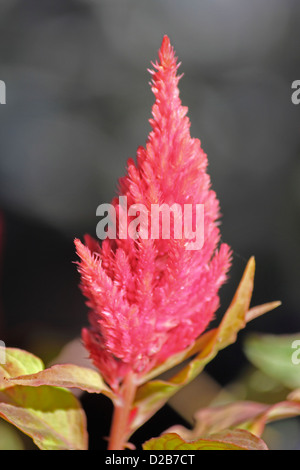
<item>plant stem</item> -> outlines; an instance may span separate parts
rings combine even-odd
[[[108,450],[123,450],[126,444],[128,431],[128,422],[132,404],[135,396],[136,390],[136,386],[133,373],[129,372],[125,378],[122,386],[121,393],[121,403],[114,403],[114,410],[111,427],[109,439]]]

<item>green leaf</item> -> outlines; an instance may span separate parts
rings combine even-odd
[[[6,348],[5,352],[6,360],[5,364],[0,364],[0,416],[31,437],[39,448],[51,450],[62,449],[75,449],[82,450],[87,448],[86,418],[79,402],[70,391],[60,388],[45,386],[32,387],[12,384],[10,380],[16,375],[38,373],[44,368],[42,361],[30,353],[17,349]]]
[[[151,439],[143,445],[143,450],[268,450],[266,444],[259,438],[247,431],[241,430],[229,431],[226,432],[213,435],[208,439],[200,439],[196,441],[188,442],[183,440],[178,434],[172,433],[164,434],[160,437]]]
[[[12,385],[26,385],[34,387],[46,385],[69,388],[77,388],[90,393],[104,393],[112,398],[113,394],[105,384],[100,374],[95,370],[71,364],[57,364],[45,370],[40,371],[35,374],[23,375],[8,379],[8,383]]]
[[[245,343],[245,353],[250,362],[266,374],[287,387],[292,389],[300,387],[300,333],[293,335],[252,335],[248,337]]]
[[[87,443],[86,422],[85,415],[78,401],[70,391],[53,387],[43,386],[35,388],[33,387],[15,386],[7,389],[3,392],[0,392],[0,416],[31,437],[37,446],[43,450],[83,450],[87,449]]]

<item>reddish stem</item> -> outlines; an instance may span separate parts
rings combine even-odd
[[[120,403],[114,403],[114,410],[112,422],[109,439],[108,450],[124,450],[127,441],[129,418],[132,405],[135,396],[136,390],[136,386],[133,373],[129,372],[125,378],[122,386],[120,399]]]

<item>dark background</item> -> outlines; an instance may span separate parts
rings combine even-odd
[[[185,73],[180,85],[183,104],[188,105],[192,136],[200,138],[209,159],[209,171],[222,208],[222,238],[235,250],[230,280],[221,292],[222,306],[218,315],[222,315],[234,292],[249,257],[255,254],[257,268],[253,305],[279,299],[284,303],[282,307],[249,325],[249,330],[283,333],[300,331],[299,299],[300,231],[300,108],[291,103],[292,82],[300,78],[299,50],[300,30],[300,3],[296,0],[131,0],[68,0],[0,0],[0,79],[6,82],[8,104],[0,106],[0,205],[3,233],[2,242],[0,338],[9,346],[22,347],[40,355],[46,362],[54,357],[66,342],[80,336],[80,329],[87,324],[85,302],[78,289],[73,239],[87,233],[95,235],[97,205],[111,200],[115,193],[118,178],[124,174],[127,158],[135,156],[137,145],[144,145],[150,128],[148,121],[153,99],[148,83],[150,62],[156,59],[163,35],[168,34],[182,64],[180,71]],[[239,342],[223,353],[208,369],[220,384],[226,384],[238,374],[245,361]]]

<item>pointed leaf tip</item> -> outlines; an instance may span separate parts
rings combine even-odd
[[[255,257],[253,256],[252,255],[248,261],[248,265],[254,268],[255,268],[256,264]]]
[[[247,323],[276,308],[282,305],[282,301],[275,301],[271,302],[254,307],[251,308],[246,314],[246,319]]]

